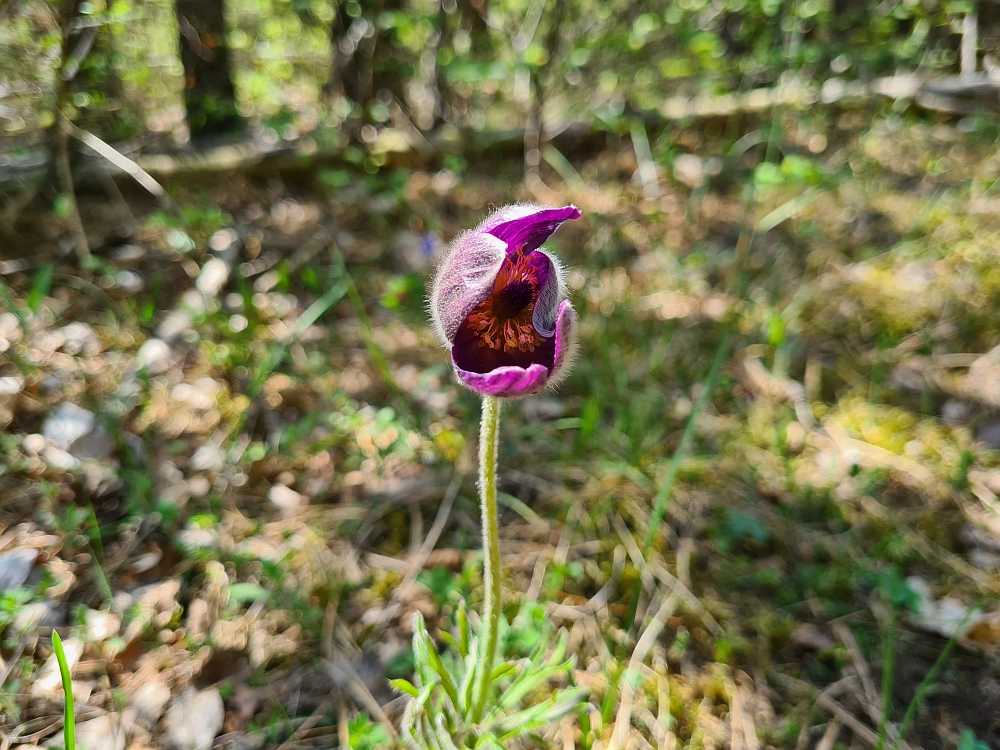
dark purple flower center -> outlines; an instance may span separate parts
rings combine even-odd
[[[554,360],[554,340],[551,335],[543,337],[533,325],[534,309],[541,289],[550,272],[551,262],[542,254],[520,248],[508,254],[495,278],[492,294],[473,310],[459,328],[454,342],[453,353],[456,364],[467,371],[485,373],[502,366],[518,366],[527,368],[535,362],[551,368]]]
[[[505,313],[512,318],[528,307],[533,301],[534,292],[531,281],[523,279],[510,282],[496,294],[498,305],[494,303],[494,310],[501,315]]]

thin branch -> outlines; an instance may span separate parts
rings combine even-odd
[[[176,205],[163,188],[153,177],[135,162],[125,156],[95,135],[78,127],[69,121],[64,121],[69,134],[80,141],[120,170],[131,176],[136,182],[150,193],[160,199],[161,203],[175,212],[180,212]]]

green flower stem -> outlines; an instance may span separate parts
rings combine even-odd
[[[64,742],[65,750],[75,750],[75,711],[71,676],[61,639],[58,633],[53,630],[52,635],[52,642],[60,672],[64,694]]]
[[[483,575],[485,592],[476,681],[473,704],[473,721],[477,723],[481,719],[491,685],[497,643],[501,603],[501,590],[497,506],[497,456],[498,452],[500,400],[493,396],[483,396],[483,403],[480,440],[479,483],[481,498],[484,559]]]

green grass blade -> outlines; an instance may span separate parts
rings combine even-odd
[[[59,668],[65,697],[64,714],[64,742],[66,750],[75,750],[75,711],[70,670],[66,658],[61,639],[57,631],[52,632],[52,642]]]
[[[643,556],[646,556],[665,513],[666,506],[671,496],[674,483],[681,464],[689,451],[694,438],[696,420],[714,393],[732,340],[732,329],[727,329],[716,350],[713,362],[701,393],[691,412],[680,442],[669,463],[666,476],[655,499],[652,514],[645,539]]]
[[[898,741],[904,741],[907,733],[916,716],[917,711],[922,703],[926,693],[935,680],[957,644],[958,636],[963,630],[966,623],[979,606],[978,602],[976,606],[971,607],[956,628],[953,634],[938,657],[917,688],[908,706],[898,730]]]
[[[37,312],[42,300],[49,292],[51,288],[54,270],[54,264],[50,263],[46,263],[41,266],[36,273],[32,281],[32,285],[27,298],[27,305],[32,312]]]

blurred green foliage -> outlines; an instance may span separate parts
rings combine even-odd
[[[832,76],[861,80],[902,71],[955,72],[961,18],[972,6],[963,0],[893,2],[834,0],[746,0],[600,1],[510,0],[506,2],[414,0],[380,4],[371,0],[233,0],[224,4],[239,112],[252,123],[258,136],[289,140],[311,135],[320,143],[338,142],[340,127],[347,117],[379,124],[392,119],[395,102],[424,128],[436,120],[476,129],[509,127],[519,123],[529,73],[544,87],[547,105],[562,114],[614,124],[626,109],[655,110],[666,96],[702,93],[717,94],[776,84],[786,73],[822,81]],[[112,141],[136,138],[184,142],[184,71],[180,61],[177,20],[170,0],[87,0],[70,23],[66,115]],[[51,125],[61,52],[60,5],[53,0],[26,0],[6,7],[0,19],[0,128],[14,146],[25,142]],[[358,67],[371,83],[363,102],[344,97],[335,80],[348,64]],[[802,164],[782,165],[782,176],[811,183],[815,178]],[[427,121],[427,92],[437,92],[441,101]],[[760,174],[762,184],[777,178],[778,174]]]

